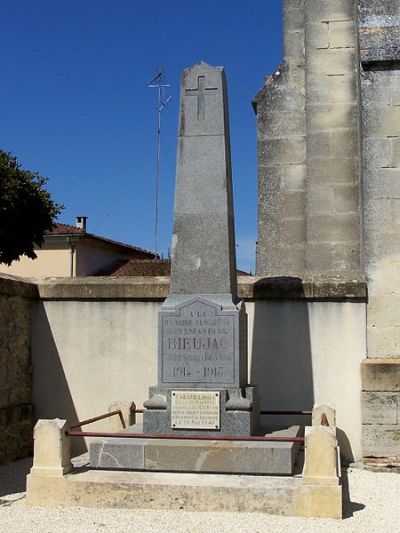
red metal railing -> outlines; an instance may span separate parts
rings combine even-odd
[[[101,415],[79,422],[76,424],[71,426],[70,429],[75,429],[89,424],[118,414],[120,418],[122,424],[124,428],[126,427],[121,410],[117,410]]]
[[[297,415],[310,416],[312,415],[312,411],[305,410],[303,411],[290,411],[292,410],[284,411],[269,411],[264,410],[260,411],[261,416],[262,415]],[[139,409],[136,409],[132,410],[133,413],[138,414],[142,414],[146,410],[142,408]]]
[[[119,415],[123,428],[126,427],[121,410],[116,410],[111,412],[88,419],[79,422],[66,431],[66,435],[72,437],[102,437],[131,439],[140,438],[187,440],[202,440],[225,441],[251,441],[304,443],[304,437],[265,436],[244,436],[228,435],[224,436],[218,435],[197,435],[175,434],[148,434],[97,432],[73,431],[75,429],[112,416]],[[301,415],[310,416],[313,411],[260,411],[260,415]],[[145,408],[134,408],[131,413],[138,414],[144,414]]]
[[[66,435],[72,437],[101,437],[118,438],[133,439],[137,438],[152,439],[194,440],[229,441],[254,441],[287,442],[295,442],[304,443],[304,437],[283,437],[276,436],[272,437],[262,436],[235,436],[229,435],[225,436],[201,435],[194,435],[176,434],[172,435],[168,434],[151,434],[119,433],[94,432],[70,431],[66,430]]]

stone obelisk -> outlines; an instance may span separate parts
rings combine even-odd
[[[168,433],[218,432],[224,434],[248,434],[252,432],[257,411],[253,388],[247,386],[247,325],[244,304],[238,300],[236,269],[231,167],[226,80],[224,70],[201,62],[183,72],[181,83],[180,108],[170,292],[159,314],[158,385],[150,388],[150,399],[145,403],[144,432]]]

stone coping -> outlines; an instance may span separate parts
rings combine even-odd
[[[26,284],[36,284],[39,298],[46,300],[141,300],[163,301],[169,293],[169,277],[165,277],[89,277],[67,278],[30,278]],[[367,285],[363,278],[318,277],[303,279],[291,277],[278,277],[264,278],[253,276],[239,276],[238,281],[238,287],[239,297],[249,301],[256,300],[294,300],[317,301],[346,301],[367,302]]]
[[[37,298],[39,294],[37,285],[32,280],[9,275],[5,274],[0,274],[0,296],[18,296],[28,298]]]

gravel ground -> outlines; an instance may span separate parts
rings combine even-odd
[[[115,532],[172,533],[217,533],[308,532],[349,532],[398,533],[400,529],[400,475],[393,473],[376,473],[355,469],[349,469],[345,478],[345,519],[341,521],[321,519],[288,518],[255,513],[212,512],[208,513],[177,511],[124,510],[69,508],[46,509],[41,507],[29,508],[25,505],[25,477],[31,465],[31,460],[27,459],[8,465],[0,467],[0,533],[34,532],[39,533],[83,532],[87,533],[111,531]]]

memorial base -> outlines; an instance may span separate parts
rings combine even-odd
[[[143,418],[143,433],[176,434],[205,435],[249,435],[257,434],[259,423],[259,402],[255,387],[223,389],[218,388],[205,390],[179,389],[156,387],[150,387],[149,398],[144,404],[146,408]],[[210,411],[207,418],[204,417],[204,408],[197,417],[194,409],[192,409],[192,421],[187,416],[187,427],[178,427],[174,423],[173,396],[174,392],[181,394],[186,392],[189,396],[204,392],[206,394],[218,393],[219,412],[217,418]],[[207,425],[207,419],[211,422]]]
[[[175,472],[227,473],[238,474],[292,475],[299,450],[300,443],[268,441],[230,441],[202,440],[184,440],[141,438],[130,439],[124,438],[104,438],[90,444],[90,467],[104,469]],[[299,435],[300,429],[298,425],[292,427],[269,432],[267,436],[280,437],[295,437]],[[133,426],[125,431],[129,433],[139,433],[138,428]]]

